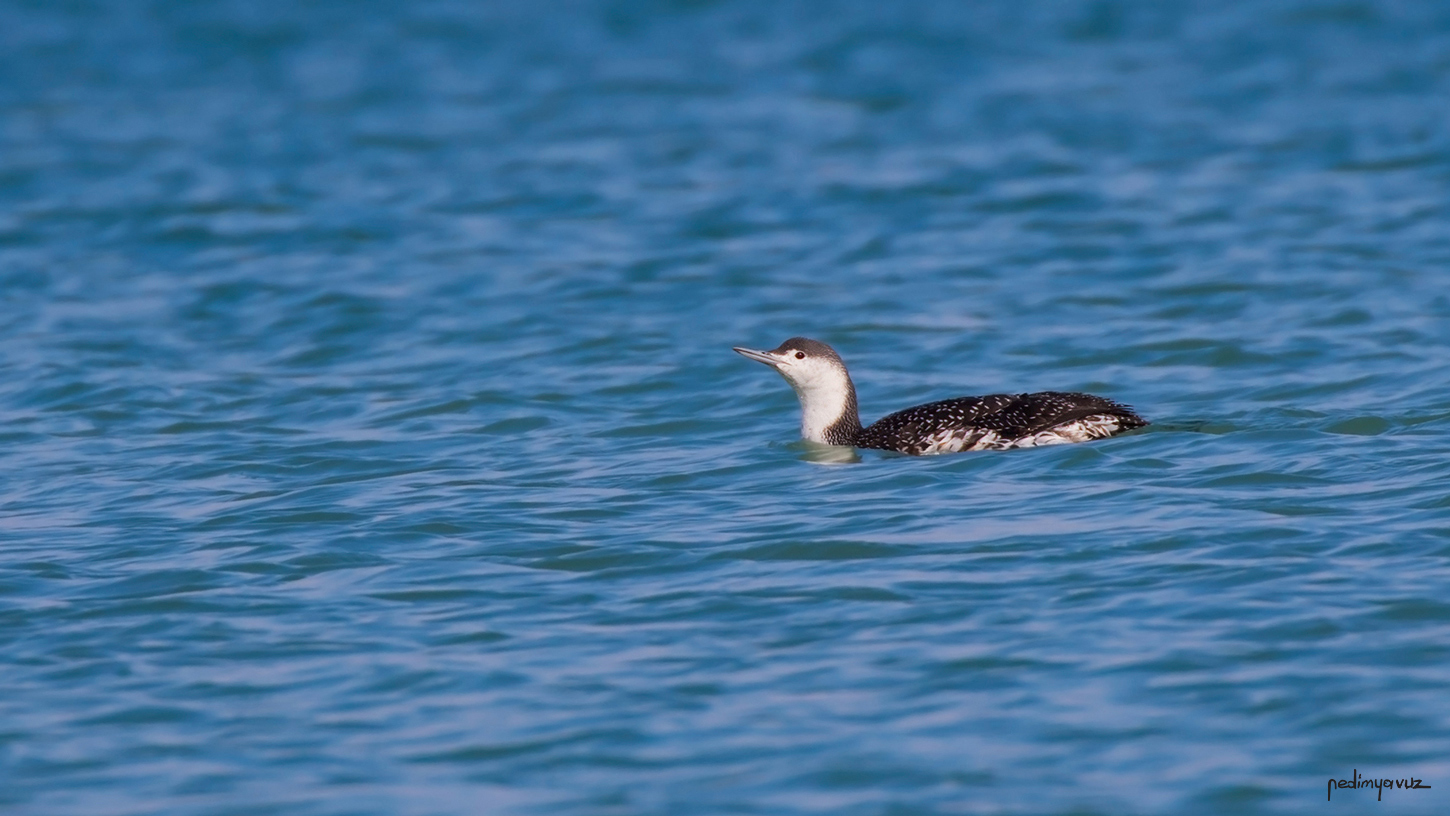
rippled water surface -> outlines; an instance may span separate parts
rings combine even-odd
[[[1450,7],[1440,2],[672,2],[260,4],[78,1],[0,6],[0,808],[9,815],[877,814],[1450,813]],[[778,376],[729,352],[801,334],[832,342],[852,366],[866,419],[929,399],[998,391],[1086,390],[1134,404],[1154,426],[1091,445],[916,459],[873,452],[833,465],[797,441],[797,401]],[[1333,790],[1326,781],[1353,775],[1422,778],[1430,790]]]

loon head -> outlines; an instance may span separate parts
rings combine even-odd
[[[750,359],[770,366],[783,376],[796,392],[802,407],[801,433],[803,438],[813,442],[835,445],[849,445],[860,428],[855,389],[843,361],[829,345],[812,339],[797,337],[787,340],[775,349],[765,352],[735,346],[734,351]]]

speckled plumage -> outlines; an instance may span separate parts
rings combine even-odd
[[[1093,395],[1069,392],[1042,392],[1012,395],[1003,394],[959,398],[924,404],[891,414],[856,433],[850,444],[856,447],[890,450],[916,455],[977,450],[995,450],[1085,441],[1102,438],[1149,424],[1125,405]]]
[[[965,397],[924,404],[893,413],[864,428],[860,424],[854,386],[842,360],[827,344],[805,338],[792,338],[769,352],[735,348],[742,355],[775,368],[794,387],[802,403],[802,437],[826,444],[888,450],[917,455],[977,450],[995,450],[1097,440],[1149,424],[1125,405],[1098,396],[1071,392],[1046,392]]]

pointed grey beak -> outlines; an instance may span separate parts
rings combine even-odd
[[[732,350],[749,359],[772,366],[777,366],[779,362],[777,358],[767,352],[738,347],[733,347]]]

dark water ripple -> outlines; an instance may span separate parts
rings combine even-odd
[[[1450,14],[1437,2],[931,3],[575,2],[544,8],[444,1],[407,4],[17,3],[0,10],[0,780],[0,807],[15,814],[888,813],[1301,813],[1339,806],[1442,814],[1450,781],[1450,490],[1450,229]],[[795,334],[826,338],[851,361],[866,415],[960,393],[1049,388],[1093,390],[1134,403],[1156,423],[1142,433],[1087,446],[920,460],[872,453],[835,465],[794,441],[795,399],[779,380],[727,352]],[[1426,780],[1424,791],[1339,791],[1324,805],[1325,781],[1355,772]]]

